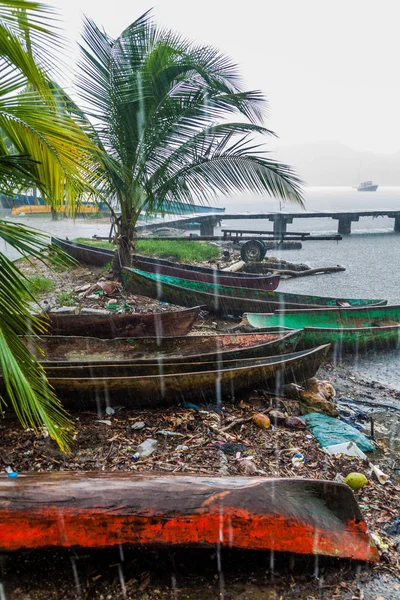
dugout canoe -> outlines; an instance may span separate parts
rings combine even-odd
[[[279,286],[280,275],[258,275],[246,273],[231,272],[229,273],[216,269],[176,263],[166,260],[139,255],[133,255],[132,262],[134,267],[147,272],[185,278],[190,280],[221,284],[229,286],[265,290],[274,290]],[[105,266],[113,260],[114,250],[103,249],[84,244],[56,238],[52,238],[52,242],[58,246],[79,262],[85,264],[91,264],[99,266]]]
[[[133,268],[123,267],[122,274],[124,285],[130,292],[185,306],[195,301],[206,306],[209,311],[219,314],[225,314],[240,315],[244,312],[272,312],[279,309],[294,309],[308,307],[337,306],[341,303],[349,305],[385,305],[387,300],[335,298],[296,294],[240,288],[236,288],[149,273]]]
[[[392,326],[400,323],[400,305],[389,305],[385,306],[346,307],[340,308],[327,308],[292,310],[293,309],[283,311],[277,310],[274,314],[246,313],[243,315],[244,323],[257,329],[278,326],[298,329],[308,327],[320,327],[334,328],[349,327],[358,328],[386,326]]]
[[[0,551],[4,552],[62,547],[104,548],[124,544],[143,546],[206,547],[214,546],[251,550],[268,550],[320,555],[375,562],[379,559],[378,552],[368,534],[366,523],[350,487],[338,482],[307,479],[272,479],[261,477],[224,477],[130,473],[59,472],[21,474],[15,480],[0,475]]]
[[[67,408],[88,406],[100,408],[102,404],[107,405],[124,402],[124,406],[153,406],[165,404],[175,404],[181,401],[194,399],[199,402],[220,401],[223,395],[229,395],[232,399],[238,391],[260,384],[275,390],[284,383],[301,382],[314,376],[327,355],[329,344],[308,350],[271,357],[233,361],[195,363],[168,363],[144,365],[131,365],[129,375],[109,376],[104,375],[106,367],[78,367],[81,373],[86,368],[85,376],[77,377],[77,371],[72,375],[58,377],[60,369],[53,371],[54,377],[48,373],[48,379]],[[120,368],[126,369],[129,365]]]
[[[153,336],[157,337],[183,335],[187,334],[193,326],[199,314],[202,307],[197,306],[190,308],[171,312],[149,313],[141,314],[137,313],[129,314],[77,314],[47,313],[40,315],[48,326],[48,333],[53,335],[86,336],[104,338],[127,337],[146,337]]]
[[[302,333],[301,331],[290,331],[279,328],[272,328],[264,333],[245,333],[164,337],[99,339],[99,338],[68,336],[42,336],[38,338],[27,336],[22,339],[44,366],[105,365],[132,363],[143,364],[163,361],[170,362],[195,362],[232,360],[277,355],[294,351]]]
[[[354,353],[358,353],[373,349],[378,350],[388,348],[400,348],[400,325],[393,326],[385,326],[354,328],[352,327],[340,328],[325,328],[307,327],[303,329],[303,333],[300,339],[299,348],[305,348],[327,343],[331,344],[331,352],[338,355],[348,352]]]

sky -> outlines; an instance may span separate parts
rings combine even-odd
[[[77,58],[76,44],[81,34],[83,14],[90,17],[114,37],[147,10],[152,9],[155,20],[160,25],[174,30],[193,42],[213,45],[228,55],[239,65],[246,89],[260,89],[268,99],[269,115],[265,124],[278,135],[279,140],[271,142],[271,150],[286,145],[325,140],[341,142],[357,150],[390,153],[400,150],[400,41],[397,0],[269,0],[250,0],[246,3],[223,0],[203,0],[199,2],[176,0],[46,0],[49,4],[59,9],[66,38],[71,41],[70,62]]]

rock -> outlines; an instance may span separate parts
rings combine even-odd
[[[268,411],[268,416],[273,425],[279,425],[283,424],[286,418],[284,414],[280,411],[276,409],[275,409]]]
[[[251,460],[243,459],[245,460],[240,460],[239,467],[240,472],[245,475],[253,475],[257,473],[257,468],[253,461]]]
[[[368,480],[364,474],[360,473],[353,472],[353,473],[348,474],[344,480],[344,483],[348,485],[352,490],[356,490],[360,489],[365,486],[368,482]]]
[[[300,410],[301,414],[305,414],[313,412],[323,413],[329,416],[336,417],[339,413],[335,405],[329,400],[334,397],[335,397],[336,393],[331,383],[327,381],[319,381],[313,378],[306,381],[304,385],[304,389],[300,391]]]
[[[284,426],[289,428],[296,429],[305,429],[306,427],[304,423],[299,417],[294,416],[285,418],[284,422]]]

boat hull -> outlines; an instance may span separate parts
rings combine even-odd
[[[124,284],[127,289],[133,293],[143,295],[176,304],[186,306],[193,304],[194,298],[200,304],[204,304],[211,313],[240,315],[244,312],[272,312],[283,308],[288,309],[304,308],[305,306],[318,308],[328,305],[337,306],[338,302],[350,302],[376,305],[376,303],[386,304],[386,300],[348,299],[330,298],[280,293],[271,291],[253,290],[216,285],[147,273],[135,269],[124,267],[122,273]]]
[[[371,327],[357,328],[321,328],[307,327],[303,329],[303,334],[299,344],[299,348],[305,348],[327,343],[331,344],[331,352],[338,355],[348,352],[357,353],[372,349],[377,350],[388,348],[400,348],[400,325],[394,326]]]
[[[192,308],[171,312],[140,314],[136,313],[119,315],[87,314],[71,314],[47,313],[43,317],[44,323],[48,323],[48,334],[55,335],[86,336],[105,338],[126,337],[143,337],[154,336],[158,337],[180,335],[185,335],[193,326],[201,310],[200,306]]]
[[[285,327],[298,329],[308,327],[325,327],[329,328],[352,327],[357,328],[383,326],[393,326],[400,322],[400,305],[391,305],[387,306],[373,306],[325,309],[277,311],[273,314],[246,313],[243,317],[245,322],[249,325],[257,329],[269,327]]]
[[[279,356],[256,359],[246,359],[238,361],[226,361],[221,364],[213,362],[197,363],[167,363],[148,365],[131,365],[130,375],[125,375],[122,371],[119,376],[105,376],[101,374],[102,366],[96,373],[88,366],[84,377],[77,377],[76,372],[65,377],[59,377],[60,371],[54,371],[55,377],[47,373],[48,379],[67,408],[86,406],[101,408],[100,404],[108,405],[123,400],[125,406],[151,406],[178,403],[183,400],[195,399],[200,402],[214,398],[217,402],[224,394],[233,398],[238,391],[260,384],[271,387],[276,391],[284,383],[301,382],[314,376],[327,355],[329,344],[320,347]]]
[[[274,275],[268,276],[239,273],[229,273],[216,269],[173,263],[166,260],[152,258],[138,255],[133,255],[132,262],[135,267],[146,272],[185,278],[196,281],[202,281],[210,283],[218,283],[229,286],[237,286],[254,289],[269,290],[273,290],[277,289],[280,279],[280,275]],[[112,261],[114,255],[114,251],[105,249],[97,248],[87,245],[56,238],[52,238],[52,241],[79,262],[85,264],[92,264],[98,266],[104,266],[108,264]]]
[[[0,551],[8,551],[61,547],[101,548],[124,544],[136,545],[200,547],[221,546],[251,550],[270,550],[330,556],[368,561],[378,561],[378,553],[368,535],[365,521],[352,492],[348,486],[336,482],[300,479],[274,479],[247,477],[224,477],[118,473],[36,473],[23,475],[14,480],[0,477]]]
[[[170,362],[191,362],[235,360],[243,358],[257,358],[263,356],[270,356],[294,351],[302,333],[301,331],[290,331],[272,328],[268,332],[258,333],[183,336],[156,338],[126,338],[106,339],[66,336],[42,336],[38,338],[24,337],[25,344],[35,353],[37,358],[44,366],[105,365],[121,365],[127,363],[145,364],[163,361]],[[35,350],[38,344],[41,352]]]

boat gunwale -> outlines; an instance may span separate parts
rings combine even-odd
[[[261,357],[257,359],[250,358],[250,359],[235,360],[230,362],[241,362],[250,361],[253,363],[248,365],[237,367],[188,372],[180,373],[182,372],[154,375],[148,375],[96,378],[96,384],[106,381],[114,381],[139,379],[143,380],[153,379],[160,376],[164,379],[181,375],[187,377],[195,375],[201,375],[217,373],[228,373],[247,370],[254,368],[260,369],[264,367],[275,365],[285,366],[299,359],[316,356],[323,353],[328,350],[331,345],[331,343],[320,345],[310,349],[301,350],[293,353],[269,357]],[[48,376],[49,383],[57,381],[71,381],[71,378],[55,377]],[[80,378],[74,376],[73,382],[92,381],[92,378],[86,377]],[[280,361],[268,362],[275,358],[277,358],[288,357]],[[253,362],[262,360],[267,358],[267,362],[258,364]],[[164,366],[177,364],[179,365],[183,363],[164,363]],[[198,364],[207,364],[207,360],[205,363],[193,363],[194,367]]]
[[[271,331],[267,330],[258,332],[238,332],[230,334],[221,334],[227,337],[238,336],[249,336],[275,334],[281,337],[265,342],[259,343],[243,348],[232,348],[228,350],[217,350],[208,352],[178,356],[179,355],[163,356],[152,358],[123,359],[113,363],[109,360],[87,361],[73,360],[69,361],[64,359],[58,361],[54,360],[49,361],[39,360],[40,364],[47,368],[57,366],[57,363],[68,363],[64,366],[101,366],[137,364],[141,365],[164,362],[170,358],[181,359],[183,363],[187,359],[189,363],[193,358],[210,356],[218,352],[218,357],[223,360],[224,355],[243,350],[249,350],[260,349],[289,340],[296,337],[301,337],[302,329],[282,328],[286,331]],[[79,340],[92,340],[96,342],[103,340],[107,342],[112,342],[116,340],[127,340],[134,339],[139,341],[139,344],[142,340],[177,339],[183,339],[201,337],[205,336],[164,336],[161,338],[154,336],[143,338],[114,338],[110,339],[100,338],[96,338],[89,336],[82,336]],[[43,337],[51,339],[58,338],[70,338],[76,340],[76,336],[40,336],[40,339],[33,336],[21,336],[25,338],[32,337],[39,345]],[[217,335],[208,337],[212,338],[217,338],[221,336]],[[234,360],[241,360],[239,358]]]

